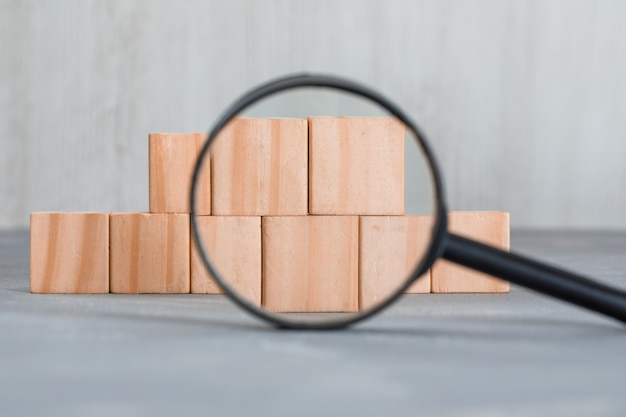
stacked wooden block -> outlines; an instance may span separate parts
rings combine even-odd
[[[314,312],[357,311],[374,305],[395,290],[411,271],[428,243],[433,216],[404,215],[404,127],[392,118],[322,118],[303,119],[237,119],[230,123],[213,145],[200,177],[197,221],[203,244],[221,275],[228,278],[228,284],[251,303],[279,312]],[[32,213],[31,218],[31,291],[43,293],[222,293],[204,266],[190,232],[188,195],[192,172],[206,134],[151,134],[149,138],[150,213]],[[408,292],[508,292],[508,283],[439,260]],[[454,212],[450,214],[450,230],[506,249],[509,244],[509,214],[497,212]]]

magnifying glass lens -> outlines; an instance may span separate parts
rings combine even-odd
[[[429,161],[413,131],[377,103],[358,95],[328,88],[300,87],[274,94],[258,101],[230,121],[209,144],[207,160],[200,169],[211,171],[211,186],[195,187],[195,194],[212,193],[212,214],[193,217],[198,237],[192,258],[192,287],[198,292],[222,294],[225,290],[250,309],[284,323],[332,323],[351,320],[400,296],[419,301],[414,293],[430,292],[430,274],[422,265],[432,242],[437,210],[434,180]]]

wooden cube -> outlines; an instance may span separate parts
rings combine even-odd
[[[397,120],[392,118],[309,118],[309,213],[314,214],[326,214],[345,215],[349,214],[370,215],[400,215],[404,213],[404,158],[405,126]]]
[[[220,274],[235,291],[244,298],[254,304],[260,306],[261,298],[261,218],[257,216],[198,216],[197,221],[203,247]],[[219,294],[223,293],[206,268],[197,248],[197,244],[192,237],[191,278],[191,292],[205,294]]]
[[[505,212],[449,212],[448,220],[450,232],[505,250],[510,249],[510,238],[509,213]],[[432,266],[432,291],[436,293],[493,293],[508,292],[510,287],[508,282],[493,277],[440,259]]]
[[[212,215],[307,215],[308,150],[307,121],[300,119],[242,119],[234,119],[219,135],[210,148],[211,156],[213,189],[212,202]]]
[[[189,196],[193,171],[201,148],[208,135],[201,133],[151,133],[149,137],[149,209],[151,213],[190,213]],[[210,159],[206,156],[199,180],[199,187],[197,208],[200,215],[211,214],[211,200]]]
[[[190,293],[190,223],[188,214],[113,213],[110,220],[110,290],[114,293]]]
[[[404,284],[406,280],[426,254],[432,236],[433,216],[360,216],[359,278],[360,308],[365,309],[371,307],[387,299]],[[408,288],[407,293],[429,293],[431,289],[431,280],[430,271],[428,271]]]
[[[63,213],[37,212],[30,215],[30,290],[34,293],[109,293],[109,213]]]
[[[290,216],[288,217],[262,217],[263,268],[263,306],[270,310],[278,312],[345,312],[358,311],[358,216]]]

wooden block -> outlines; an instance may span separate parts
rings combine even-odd
[[[343,312],[358,311],[358,216],[292,216],[290,217],[262,217],[263,270],[263,306],[270,310],[278,312]]]
[[[307,121],[300,119],[235,119],[224,129],[210,148],[212,164],[213,179],[212,215],[307,215],[308,148]]]
[[[403,124],[392,118],[309,118],[309,213],[314,214],[400,215],[404,213],[404,151],[405,129]]]
[[[190,293],[190,226],[188,214],[113,213],[110,220],[110,289],[112,293]]]
[[[261,298],[261,218],[257,216],[198,216],[197,222],[201,236],[202,243],[208,255],[220,274],[235,291],[244,298],[254,304],[260,306]],[[206,268],[198,251],[195,239],[192,239],[191,276],[191,293],[218,294],[223,293]]]
[[[505,212],[449,212],[448,220],[450,232],[461,235],[480,242],[506,250],[510,249],[510,238],[509,213]],[[508,282],[472,270],[443,260],[439,260],[432,266],[432,291],[436,293],[491,293],[508,292],[510,287]]]
[[[192,175],[200,150],[206,139],[207,135],[203,133],[151,133],[149,137],[149,208],[151,213],[190,213],[189,197]],[[202,168],[199,186],[202,192],[198,194],[198,214],[202,215],[211,214],[211,200],[210,159],[206,157]]]
[[[425,255],[432,236],[433,216],[415,216],[360,216],[359,278],[360,304],[361,309],[372,307],[386,299],[402,285]],[[431,282],[430,271],[428,271],[412,284],[406,292],[411,293],[429,293],[431,289]]]
[[[63,213],[37,212],[30,215],[30,289],[32,293],[109,293],[109,213]]]

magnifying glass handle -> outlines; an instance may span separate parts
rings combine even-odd
[[[553,297],[558,298],[614,318],[626,324],[626,292],[604,285],[584,277],[505,251],[453,234],[448,234],[443,258],[450,261],[509,281]]]

